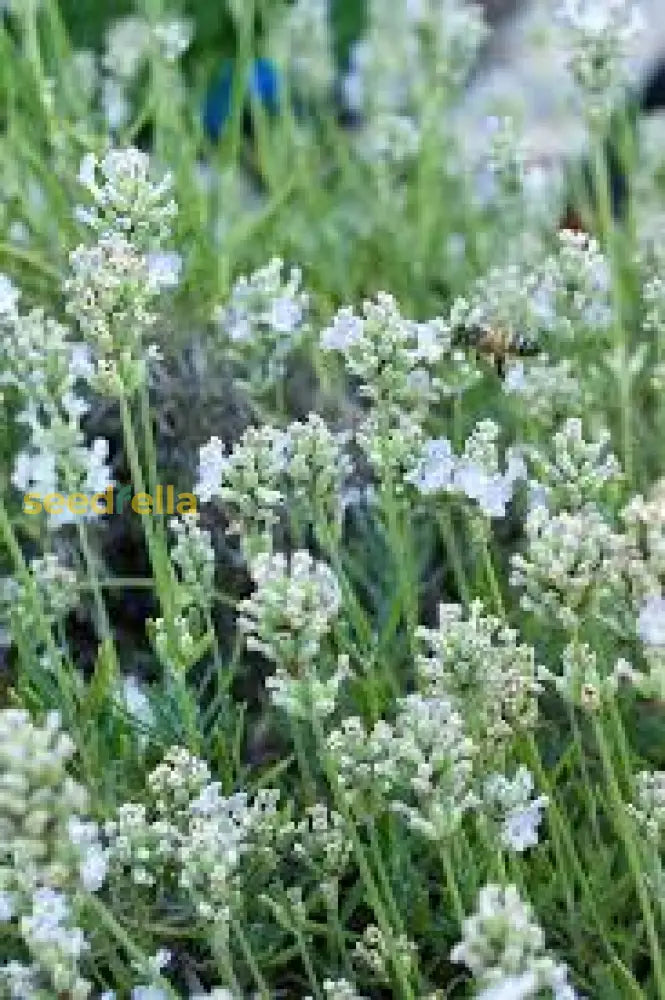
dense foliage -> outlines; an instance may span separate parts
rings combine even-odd
[[[482,135],[465,132],[464,93],[487,33],[479,8],[451,0],[374,0],[346,60],[339,61],[326,0],[227,5],[234,57],[206,98],[196,72],[194,23],[152,0],[107,26],[102,52],[74,48],[55,0],[14,0],[0,29],[1,186],[0,291],[0,998],[384,998],[665,998],[665,469],[665,250],[658,137],[616,121],[641,20],[627,0],[565,0],[551,26],[568,68],[569,90],[561,96],[586,130],[587,171],[543,160],[522,135],[518,111],[490,107]],[[605,158],[610,120],[628,182],[621,218],[615,218]],[[559,226],[566,199],[577,209],[578,230]]]

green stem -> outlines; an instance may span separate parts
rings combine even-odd
[[[625,805],[614,771],[611,754],[606,738],[601,720],[594,717],[594,729],[608,788],[614,808],[614,821],[624,845],[629,868],[633,878],[643,918],[651,956],[657,996],[662,1000],[665,996],[665,969],[663,965],[663,953],[650,903],[638,850],[635,843],[632,828],[626,816]]]

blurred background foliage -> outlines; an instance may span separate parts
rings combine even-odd
[[[179,12],[194,20],[196,28],[194,40],[184,65],[191,67],[203,59],[206,64],[214,60],[216,55],[227,56],[233,53],[235,44],[233,21],[226,4],[220,0],[185,0],[179,5]],[[137,7],[133,0],[67,0],[62,0],[60,7],[74,45],[78,48],[100,48],[105,28],[110,22],[133,13]],[[330,0],[331,17],[340,60],[345,60],[350,42],[360,34],[366,18],[366,0]],[[262,6],[265,11],[272,6],[281,5],[281,0],[263,0]],[[170,4],[169,8],[173,13],[178,12],[178,8]]]

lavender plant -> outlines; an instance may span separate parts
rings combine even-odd
[[[238,51],[231,103],[217,147],[203,138],[184,54],[197,45],[192,25],[161,3],[140,3],[127,19],[108,24],[103,55],[72,49],[56,0],[10,6],[0,29],[3,191],[0,201],[0,571],[0,998],[416,1000],[665,997],[664,927],[665,473],[662,468],[663,260],[658,186],[652,157],[639,165],[626,224],[613,218],[603,179],[603,129],[627,83],[638,16],[632,4],[566,2],[558,22],[599,189],[596,205],[582,205],[590,233],[555,227],[558,188],[536,207],[519,117],[495,108],[472,156],[460,136],[462,96],[486,33],[478,7],[447,0],[373,2],[340,81],[327,3],[230,4]],[[242,94],[260,56],[280,66],[280,91],[269,113],[250,97],[251,139],[243,131]],[[142,501],[126,513],[68,502],[123,485]],[[194,495],[188,510],[164,510],[168,485]],[[355,123],[349,131],[333,112],[339,90]],[[130,552],[125,575],[116,570],[117,546]],[[189,445],[164,459],[166,436]],[[222,419],[232,389],[234,421]]]

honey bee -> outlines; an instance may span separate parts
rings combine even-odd
[[[522,334],[504,327],[486,324],[478,324],[458,331],[458,341],[474,349],[478,357],[483,357],[488,359],[492,362],[499,377],[504,378],[506,367],[506,362],[512,358],[538,355],[538,348],[535,341]]]

